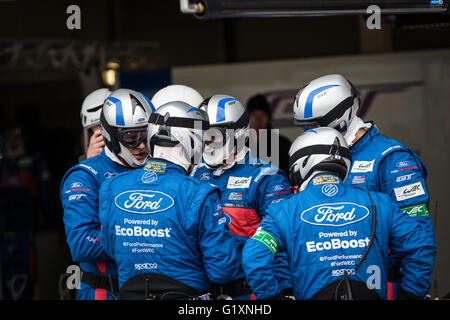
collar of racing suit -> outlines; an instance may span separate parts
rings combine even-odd
[[[360,139],[351,146],[350,149],[352,153],[363,149],[372,141],[373,137],[379,134],[379,130],[378,129],[373,121],[371,121],[367,122],[371,124],[371,126]]]
[[[357,132],[361,129],[369,129],[372,127],[372,123],[368,122],[366,124],[363,120],[356,116],[354,116],[344,136],[349,147],[353,146],[353,140],[355,139]]]
[[[235,154],[233,159],[227,163],[223,165],[218,167],[217,169],[211,168],[206,164],[208,168],[213,169],[213,175],[218,176],[220,176],[224,171],[229,169],[233,167],[235,164],[240,162],[245,159],[245,158],[249,153],[249,148],[245,146],[245,147],[241,149],[238,153]]]

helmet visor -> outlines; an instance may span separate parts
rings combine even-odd
[[[140,128],[136,129],[129,129],[121,131],[118,136],[119,140],[125,147],[130,148],[135,148],[141,144],[141,143],[146,141],[147,135],[147,133],[146,128]]]

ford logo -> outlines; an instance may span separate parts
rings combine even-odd
[[[300,217],[302,221],[313,225],[330,226],[335,226],[337,227],[355,223],[364,219],[369,215],[369,210],[367,207],[359,205],[355,203],[341,202],[342,203],[323,204],[312,207],[302,212]]]
[[[408,161],[401,161],[397,163],[396,166],[397,168],[398,166],[398,168],[411,166],[411,163]]]
[[[114,200],[115,205],[120,209],[127,212],[146,215],[147,214],[151,214],[167,210],[173,206],[174,202],[173,198],[166,194],[158,191],[144,190],[134,190],[120,193]]]

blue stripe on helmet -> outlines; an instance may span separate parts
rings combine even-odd
[[[114,97],[108,97],[107,99],[114,103],[116,106],[116,125],[120,126],[120,125],[124,126],[125,124],[123,113],[123,111],[122,104],[120,100]]]
[[[316,89],[310,92],[310,93],[307,98],[305,105],[304,114],[304,118],[310,118],[313,116],[312,113],[312,105],[314,97],[321,92],[326,90],[332,87],[341,86],[339,85],[328,85]]]
[[[192,107],[186,112],[189,113],[195,111],[199,110],[198,109],[194,107]]]
[[[216,117],[216,122],[221,122],[226,120],[225,117],[225,104],[228,102],[238,100],[235,98],[224,98],[218,102],[218,105]]]
[[[152,112],[155,112],[155,110],[154,106],[151,102],[143,93],[139,92],[147,102],[148,103],[150,107]]]

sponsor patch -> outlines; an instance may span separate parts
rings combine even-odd
[[[420,181],[416,183],[411,184],[401,187],[397,188],[393,188],[396,196],[397,201],[402,201],[425,194],[425,192]]]
[[[364,184],[366,180],[366,176],[365,175],[363,176],[354,176],[351,182],[351,184]]]
[[[116,236],[137,237],[149,237],[170,238],[170,236],[171,228],[158,229],[154,228],[149,228],[138,226],[128,227],[130,228],[123,227],[119,225],[115,225],[115,232]]]
[[[278,203],[288,198],[278,198],[280,199],[276,199],[270,202],[270,204],[273,204]]]
[[[153,182],[157,180],[157,174],[154,172],[145,172],[142,176],[141,181],[146,184],[152,183]]]
[[[339,202],[341,203],[323,204],[314,206],[302,212],[300,216],[301,220],[309,224],[325,226],[334,226],[339,227],[358,222],[366,218],[369,214],[369,209],[364,206],[349,202]]]
[[[332,184],[338,184],[339,182],[339,178],[333,175],[321,175],[316,177],[312,180],[313,184],[313,185]]]
[[[395,145],[397,146],[390,147],[381,153],[383,155],[384,155],[388,152],[392,150],[397,149],[401,147],[400,145]]]
[[[395,166],[398,168],[410,167],[411,166],[411,162],[409,161],[402,161],[398,162]]]
[[[276,185],[270,189],[274,192],[277,192],[282,191],[286,189],[286,186],[284,185]]]
[[[339,189],[336,185],[332,184],[323,185],[323,186],[321,190],[323,194],[329,197],[333,197],[334,196],[338,193]]]
[[[145,166],[144,169],[146,171],[154,172],[159,173],[165,173],[166,169],[166,163],[162,162],[154,161],[148,161]]]
[[[224,203],[224,207],[237,208],[244,208],[245,206],[244,204],[240,203]]]
[[[249,188],[251,181],[252,177],[236,177],[230,176],[228,180],[227,187],[228,189],[232,189]]]
[[[134,264],[135,270],[139,270],[137,271],[144,270],[149,270],[158,269],[158,267],[157,263],[142,263],[138,264]]]
[[[126,191],[119,194],[114,200],[116,207],[124,211],[132,213],[144,215],[148,214],[152,214],[170,209],[174,205],[174,201],[172,197],[162,192],[149,190],[133,190],[131,191]]]
[[[412,176],[413,176],[417,173],[410,173],[412,174],[403,175],[396,178],[396,181],[397,183],[406,181],[411,180]]]
[[[279,246],[275,238],[269,233],[261,229],[256,231],[252,238],[264,244],[271,252],[274,256],[275,256],[279,249]]]
[[[80,166],[85,168],[92,172],[93,174],[97,175],[98,173],[96,170],[91,167],[84,164],[80,164]]]
[[[75,182],[71,184],[70,187],[70,188],[74,189],[75,188],[80,188],[84,185],[80,182]]]
[[[407,213],[410,217],[423,216],[429,216],[429,213],[426,204],[418,204],[420,205],[415,205],[399,209],[403,212]]]
[[[356,173],[371,172],[373,171],[373,167],[375,162],[375,159],[371,161],[354,161],[354,163],[351,170],[352,173]]]
[[[117,175],[119,173],[116,173],[106,172],[104,175],[106,179],[108,179]]]
[[[239,201],[243,200],[243,193],[241,192],[231,192],[228,198],[229,201]]]
[[[370,239],[366,237],[367,238],[361,239],[342,240],[338,238],[334,238],[327,241],[321,242],[309,241],[305,243],[308,252],[335,250],[341,249],[354,248],[364,248],[368,246]]]
[[[68,199],[68,201],[79,200],[83,197],[87,195],[85,194],[78,194],[74,195],[70,195]]]
[[[207,172],[205,172],[201,174],[199,179],[203,181],[211,180],[210,179],[210,174]]]

